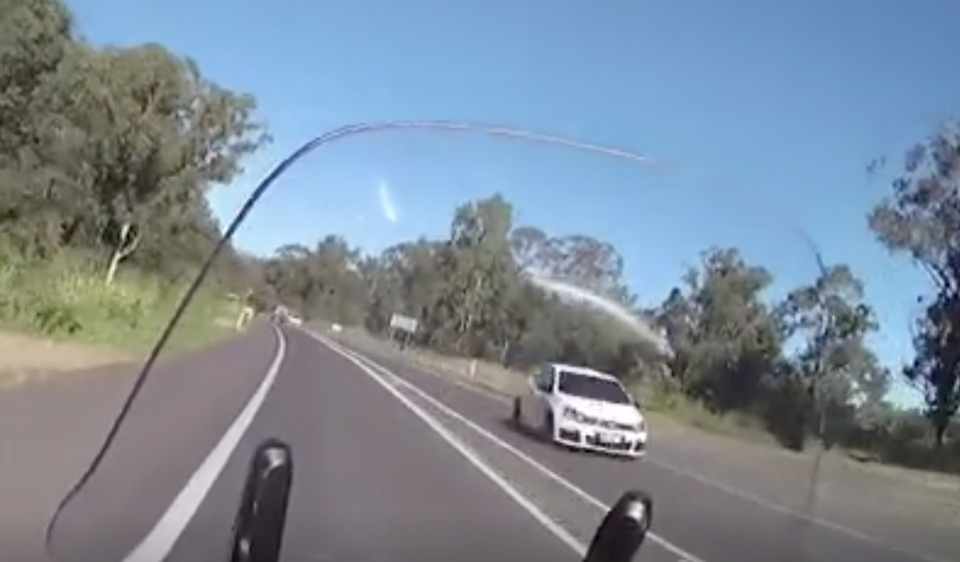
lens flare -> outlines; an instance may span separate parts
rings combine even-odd
[[[535,272],[528,272],[528,279],[539,288],[554,295],[563,300],[592,308],[627,327],[638,338],[655,346],[659,352],[668,355],[672,353],[670,346],[660,329],[623,305],[603,296],[579,286]]]

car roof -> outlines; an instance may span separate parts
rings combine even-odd
[[[618,381],[616,377],[610,374],[606,373],[587,367],[561,363],[550,363],[550,365],[555,372],[563,371],[600,379]]]

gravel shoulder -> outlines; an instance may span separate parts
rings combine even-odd
[[[109,349],[57,341],[0,330],[0,392],[23,385],[59,379],[59,375],[69,376],[91,369],[119,363],[129,363],[136,358],[129,354]]]

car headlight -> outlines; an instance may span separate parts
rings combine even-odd
[[[562,411],[563,417],[574,421],[578,423],[587,423],[589,419],[587,416],[575,409],[569,406],[565,406]]]
[[[641,419],[639,423],[636,426],[636,431],[639,432],[645,432],[647,428],[646,425],[645,420]]]

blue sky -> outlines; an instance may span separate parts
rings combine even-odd
[[[407,133],[361,138],[323,150],[286,177],[240,234],[240,244],[261,252],[291,241],[309,241],[335,231],[371,252],[419,234],[443,234],[456,203],[500,191],[515,204],[519,222],[536,224],[554,233],[587,233],[615,243],[625,257],[633,286],[648,303],[660,299],[702,248],[733,243],[778,275],[777,292],[814,275],[814,262],[797,232],[802,228],[819,243],[828,261],[848,261],[868,283],[868,295],[885,326],[873,341],[881,358],[893,365],[910,356],[906,322],[922,278],[902,262],[889,258],[866,228],[864,213],[886,190],[885,183],[868,178],[865,165],[878,156],[899,157],[905,147],[926,134],[960,105],[960,74],[948,70],[960,8],[954,0],[873,0],[772,2],[768,0],[610,1],[289,0],[281,3],[215,0],[126,1],[76,0],[72,2],[82,32],[94,41],[124,44],[155,40],[197,60],[205,73],[226,86],[256,94],[276,142],[248,162],[248,173],[233,185],[217,189],[211,199],[220,214],[229,214],[270,165],[314,134],[351,122],[415,118],[462,119],[500,123],[573,136],[650,154],[672,164],[671,171],[644,168],[599,157],[499,140]],[[379,200],[379,186],[386,185],[397,212],[396,221],[388,221]]]

